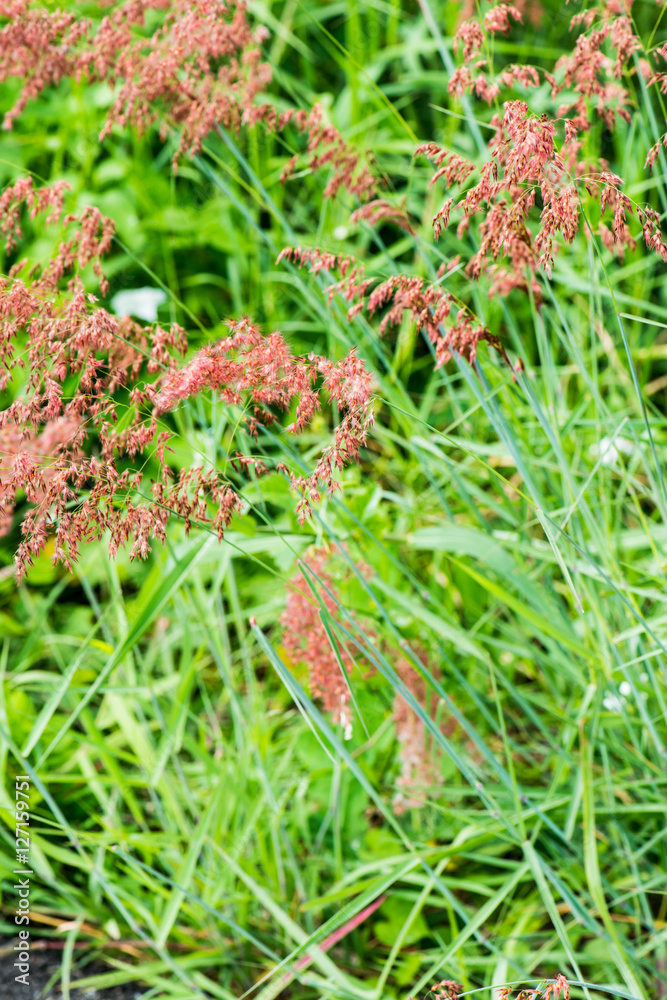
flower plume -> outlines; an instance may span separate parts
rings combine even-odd
[[[178,359],[187,352],[188,336],[179,325],[144,327],[130,319],[113,316],[84,291],[80,271],[90,263],[104,286],[100,258],[110,247],[114,224],[91,206],[76,214],[64,214],[64,185],[36,190],[30,181],[21,179],[5,191],[0,204],[0,229],[11,249],[21,240],[21,214],[49,213],[49,222],[61,222],[67,233],[49,262],[24,278],[25,261],[16,265],[8,277],[0,279],[0,355],[3,388],[15,396],[0,414],[0,526],[7,532],[23,495],[31,507],[20,507],[22,538],[15,561],[20,577],[53,536],[54,558],[72,566],[82,542],[108,536],[110,553],[131,541],[131,556],[147,556],[152,538],[163,542],[168,518],[178,516],[188,531],[193,524],[207,525],[221,538],[233,515],[244,510],[238,487],[210,465],[173,470],[168,461],[169,426],[164,417],[183,401],[202,392],[216,393],[225,404],[238,406],[252,435],[294,405],[293,434],[303,430],[320,408],[322,394],[339,409],[340,420],[310,474],[295,474],[283,463],[276,464],[298,494],[297,511],[303,522],[323,490],[337,489],[337,474],[348,463],[357,461],[373,419],[371,376],[353,351],[337,362],[315,355],[296,357],[278,332],[265,336],[248,319],[230,323],[230,336],[200,350],[182,367]],[[237,454],[230,464],[238,477],[251,467],[257,475],[269,471],[262,457]],[[142,455],[158,472],[151,484],[132,463]]]

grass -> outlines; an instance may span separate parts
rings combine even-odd
[[[327,304],[326,281],[274,262],[281,247],[300,242],[337,251],[352,244],[371,274],[409,268],[428,276],[463,247],[451,233],[433,247],[428,225],[441,193],[426,195],[427,167],[410,159],[416,135],[475,156],[482,127],[469,106],[447,104],[445,77],[457,4],[301,3],[256,5],[274,35],[265,47],[282,100],[304,106],[323,98],[344,135],[368,148],[422,222],[418,235],[346,228],[351,204],[321,201],[322,179],[303,172],[283,188],[278,181],[288,148],[263,134],[212,135],[199,158],[170,175],[171,150],[150,137],[115,134],[102,149],[95,141],[106,95],[79,85],[42,96],[0,149],[5,179],[20,165],[46,177],[70,177],[74,203],[92,199],[119,222],[119,241],[109,266],[113,290],[159,283],[171,296],[164,309],[202,339],[219,335],[224,316],[248,314],[298,345],[337,357],[355,344],[377,381],[377,424],[361,466],[346,473],[344,491],[301,530],[281,476],[249,481],[243,493],[251,509],[220,545],[202,532],[186,538],[178,525],[146,564],[107,561],[104,547],[88,547],[71,575],[41,559],[20,589],[5,572],[0,597],[3,931],[13,932],[13,774],[32,775],[32,935],[62,944],[64,983],[76,965],[90,988],[141,981],[151,997],[272,997],[287,987],[291,995],[375,1000],[421,994],[438,978],[454,978],[469,992],[566,973],[584,995],[662,996],[667,940],[665,604],[665,422],[664,269],[638,250],[618,266],[583,238],[559,258],[541,306],[518,294],[503,303],[458,275],[461,293],[525,368],[515,380],[494,354],[484,351],[477,375],[459,360],[435,372],[428,348],[407,326],[383,340],[363,317],[347,324],[344,303]],[[311,543],[328,544],[350,570],[325,626],[376,673],[349,677],[357,709],[350,742],[310,698],[304,666],[287,660],[278,623],[297,556]],[[398,689],[432,733],[440,783],[418,790],[425,805],[397,817],[392,805],[399,765],[391,704]],[[203,399],[179,412],[177,460],[185,464],[201,454],[223,468],[237,416]],[[648,102],[639,124],[611,139],[613,164],[638,197],[664,198],[664,174],[657,168],[647,187],[642,152],[652,141],[655,113]],[[566,42],[556,19],[498,47],[515,61],[535,46],[546,63]],[[412,659],[438,702],[434,720],[403,687],[395,669],[397,651]],[[385,901],[326,951],[322,943],[382,896]],[[266,431],[257,445],[270,459],[292,444]],[[291,460],[309,461],[326,417]],[[322,598],[321,581],[312,575],[300,585]],[[31,251],[45,253],[45,236],[36,233]],[[99,957],[110,971],[85,974]]]

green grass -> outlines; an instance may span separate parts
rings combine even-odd
[[[187,324],[195,343],[220,335],[225,316],[247,314],[296,345],[339,357],[354,344],[377,380],[377,424],[360,466],[345,472],[343,494],[319,505],[312,524],[299,528],[283,478],[252,479],[243,489],[249,508],[220,545],[203,531],[186,538],[179,524],[146,564],[107,561],[104,545],[87,547],[72,575],[41,558],[20,589],[6,572],[0,582],[3,932],[13,932],[13,774],[32,777],[32,935],[62,943],[64,984],[76,965],[91,987],[141,981],[154,997],[272,997],[288,973],[290,996],[373,999],[421,994],[438,978],[456,979],[468,992],[565,973],[585,992],[649,997],[664,992],[667,937],[665,500],[665,269],[639,249],[618,266],[582,238],[559,257],[541,307],[519,293],[502,303],[458,274],[456,290],[525,365],[516,381],[494,353],[483,350],[477,375],[459,360],[435,372],[428,348],[407,326],[383,339],[362,316],[348,325],[342,301],[327,305],[326,281],[274,262],[281,247],[299,242],[336,251],[353,248],[371,274],[402,269],[432,277],[440,262],[467,248],[451,232],[433,247],[429,221],[443,192],[426,193],[429,169],[411,158],[415,135],[477,157],[478,109],[449,103],[445,84],[456,4],[286,2],[254,7],[274,34],[264,51],[274,68],[276,100],[305,107],[319,97],[344,135],[370,150],[422,224],[415,239],[393,229],[341,233],[353,204],[322,201],[323,178],[304,171],[284,187],[279,182],[288,142],[258,133],[211,136],[199,158],[170,175],[171,146],[118,132],[101,148],[96,139],[107,96],[98,89],[67,85],[35,102],[15,132],[2,137],[0,168],[6,181],[21,167],[72,182],[72,204],[92,201],[118,221],[119,241],[108,267],[113,289],[159,283],[171,296],[159,315]],[[325,625],[365,665],[349,677],[357,709],[350,742],[310,698],[303,664],[288,662],[278,623],[297,556],[312,542],[330,545],[351,572]],[[439,706],[434,719],[410,702],[432,733],[441,782],[420,791],[425,806],[396,817],[392,804],[400,765],[391,712],[401,651],[424,676]],[[185,464],[201,456],[224,468],[237,417],[212,400],[198,400],[177,415],[177,462]],[[638,125],[620,130],[608,155],[635,197],[665,198],[659,163],[648,188],[642,166],[658,110],[646,105]],[[520,43],[502,41],[497,50],[517,62],[531,50],[548,66],[568,42],[562,22],[546,20]],[[311,461],[327,428],[327,414],[301,444],[267,431],[253,447],[272,459],[286,451],[295,463]],[[317,945],[383,894],[383,904],[327,952]],[[86,976],[86,966],[101,956],[110,972]],[[30,253],[46,254],[46,236],[35,232]],[[2,560],[9,566],[14,535],[2,540]]]

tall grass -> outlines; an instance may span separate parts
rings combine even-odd
[[[382,341],[363,316],[348,325],[344,302],[327,302],[327,278],[274,263],[280,248],[299,242],[336,251],[353,246],[369,272],[387,276],[398,266],[429,276],[462,246],[452,234],[431,243],[427,167],[410,159],[416,142],[432,138],[475,158],[483,129],[470,104],[450,103],[445,86],[458,7],[455,3],[286,2],[253,7],[274,34],[265,49],[282,94],[300,107],[328,97],[331,117],[346,138],[368,148],[423,224],[415,237],[393,228],[349,230],[349,204],[321,201],[322,179],[306,174],[281,187],[285,140],[256,133],[211,135],[198,158],[172,178],[169,145],[118,133],[103,152],[92,139],[106,95],[74,86],[43,97],[0,153],[7,177],[20,164],[45,176],[71,176],[75,199],[115,207],[121,237],[112,265],[130,286],[157,282],[168,290],[171,317],[214,333],[225,315],[247,313],[297,344],[338,357],[355,345],[377,381],[376,429],[360,467],[346,471],[343,493],[319,506],[312,524],[301,530],[281,476],[251,480],[242,494],[250,509],[223,541],[175,527],[147,564],[109,563],[103,548],[90,546],[70,576],[40,559],[21,588],[2,575],[1,661],[3,932],[12,933],[13,773],[29,773],[33,783],[33,933],[62,945],[64,984],[77,965],[85,988],[139,981],[156,997],[314,996],[377,999],[421,994],[438,978],[456,979],[468,991],[564,974],[584,991],[642,998],[664,993],[667,920],[665,813],[665,423],[664,266],[637,252],[615,267],[583,238],[559,259],[541,305],[521,293],[500,302],[460,276],[478,315],[524,364],[518,378],[484,349],[475,373],[461,359],[435,371],[428,346],[407,323]],[[347,582],[320,610],[327,632],[360,662],[349,678],[356,709],[351,740],[310,698],[304,667],[285,656],[278,622],[297,559],[311,543],[328,545],[349,567]],[[415,791],[424,804],[398,817],[392,805],[399,764],[391,707],[398,690],[431,733],[440,782]],[[178,459],[185,465],[198,454],[223,467],[235,416],[214,400],[190,401],[179,415]],[[632,197],[665,196],[662,167],[646,180],[641,152],[654,141],[655,113],[647,97],[638,125],[603,140]],[[538,27],[496,45],[513,59],[550,58],[568,43],[550,5]],[[400,652],[425,679],[438,708],[432,718],[399,679],[395,666]],[[381,896],[385,901],[329,950],[319,946]],[[300,588],[322,601],[322,582],[304,567]],[[266,430],[258,441],[269,457],[288,446]],[[110,971],[87,975],[86,966],[100,957]]]

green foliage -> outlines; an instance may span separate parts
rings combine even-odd
[[[377,425],[360,467],[345,472],[343,493],[320,504],[312,524],[300,529],[283,478],[251,479],[243,496],[252,509],[233,524],[223,543],[176,527],[147,563],[108,562],[104,546],[88,547],[71,575],[42,557],[18,590],[9,569],[16,532],[1,540],[0,610],[3,930],[13,931],[14,773],[32,775],[32,933],[65,943],[63,969],[101,956],[113,972],[84,978],[82,987],[142,981],[159,997],[262,995],[288,973],[290,995],[378,999],[420,993],[438,978],[456,979],[466,990],[563,974],[641,998],[664,990],[667,916],[665,814],[667,724],[665,672],[665,422],[664,265],[637,252],[613,269],[582,237],[558,259],[541,307],[521,293],[493,301],[461,271],[458,291],[525,366],[517,378],[484,348],[478,374],[457,361],[435,372],[428,346],[407,327],[381,338],[362,317],[348,324],[343,303],[328,305],[324,281],[275,262],[280,248],[297,242],[365,257],[367,272],[387,276],[398,265],[428,276],[464,247],[452,232],[431,246],[430,223],[438,193],[425,195],[429,170],[411,159],[415,141],[433,139],[475,157],[474,132],[447,96],[443,54],[449,55],[458,4],[429,5],[442,36],[433,36],[423,5],[367,0],[321,4],[265,1],[252,9],[273,32],[264,49],[276,79],[276,102],[305,108],[318,98],[346,138],[371,152],[422,224],[417,235],[349,227],[350,202],[322,200],[325,178],[304,171],[283,186],[279,177],[297,137],[211,135],[200,157],[171,174],[172,141],[116,131],[103,145],[96,140],[111,96],[104,88],[65,84],[36,101],[0,146],[1,181],[28,169],[41,179],[67,178],[73,207],[93,202],[117,222],[118,239],[107,266],[111,293],[149,285],[169,292],[159,316],[186,324],[194,345],[220,336],[225,317],[245,315],[286,335],[295,348],[340,356],[354,344],[377,379]],[[310,543],[344,546],[353,573],[328,626],[376,669],[349,677],[357,709],[350,742],[310,698],[304,665],[286,661],[278,622],[296,559]],[[428,654],[414,661],[439,704],[434,722],[414,699],[411,706],[432,730],[440,782],[417,791],[425,805],[396,816],[393,803],[400,763],[392,714],[397,657],[407,644]],[[186,465],[202,452],[222,464],[227,448],[222,405],[193,400],[180,412],[175,461]],[[619,130],[606,154],[634,197],[664,196],[665,176],[641,170],[653,126],[647,109],[639,131]],[[552,3],[538,28],[529,25],[521,42],[497,41],[504,58],[553,60],[569,41]],[[327,953],[316,946],[382,894],[383,905]],[[46,254],[50,233],[34,230],[24,251],[36,259]],[[267,433],[258,442],[269,455],[289,446]],[[320,444],[317,425],[305,440],[315,454]]]

